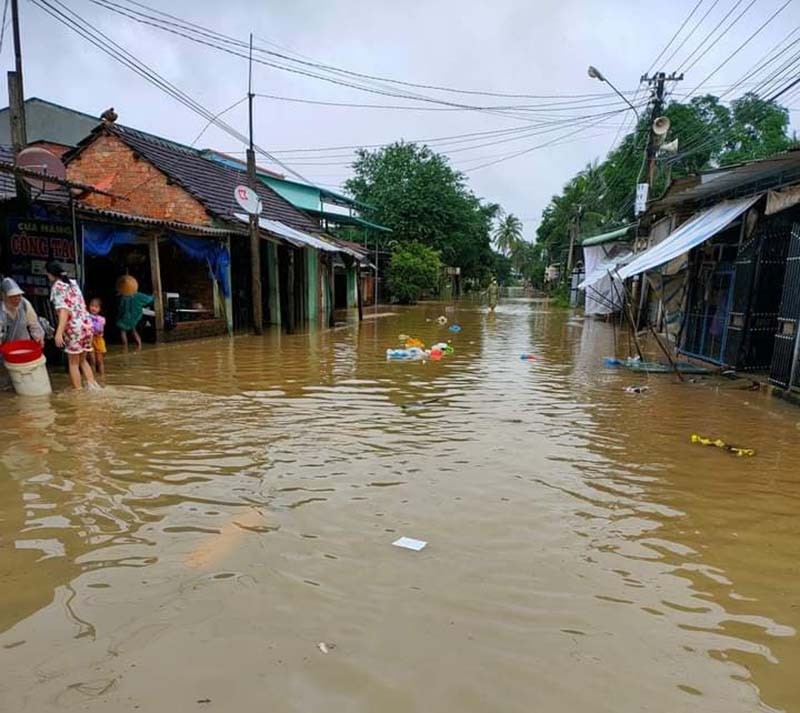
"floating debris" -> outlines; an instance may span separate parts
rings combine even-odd
[[[458,324],[454,324],[449,327],[449,331],[456,333],[460,332],[462,330],[461,326],[457,325]]]
[[[700,436],[697,434],[691,434],[691,442],[705,446],[712,446],[728,452],[738,457],[751,457],[756,455],[756,451],[752,449],[735,446],[726,443],[720,439],[711,439]]]
[[[444,315],[440,315],[436,320],[439,325],[442,326],[446,325],[448,323],[448,319]]]
[[[628,386],[623,389],[627,393],[640,394],[649,391],[650,386],[644,385],[637,386]]]
[[[327,654],[331,652],[336,647],[334,643],[318,642],[317,647],[323,654]]]
[[[392,543],[394,546],[415,551],[420,551],[427,546],[427,542],[403,536]]]

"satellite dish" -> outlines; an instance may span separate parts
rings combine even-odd
[[[62,187],[61,183],[46,180],[48,177],[62,181],[66,180],[66,169],[60,158],[48,150],[41,147],[33,146],[20,151],[16,159],[16,167],[39,174],[43,177],[23,176],[24,180],[34,188],[44,191],[53,191]]]
[[[238,185],[234,190],[234,197],[239,206],[249,214],[254,215],[260,214],[262,206],[257,193],[250,187],[242,185]]]
[[[655,119],[652,126],[652,130],[655,135],[662,137],[666,135],[669,130],[671,124],[670,120],[666,116],[662,116]]]

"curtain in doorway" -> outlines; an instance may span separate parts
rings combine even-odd
[[[82,229],[84,251],[86,255],[97,256],[107,256],[116,245],[138,243],[136,230],[113,225],[84,223]]]
[[[230,298],[231,294],[231,289],[228,272],[230,264],[230,254],[227,247],[215,241],[202,238],[191,237],[174,233],[169,233],[169,239],[175,244],[190,258],[199,261],[204,261],[208,264],[211,277],[218,283],[223,297]]]

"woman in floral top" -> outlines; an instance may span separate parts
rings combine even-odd
[[[82,385],[82,375],[86,380],[88,389],[99,388],[93,374],[93,370],[87,359],[87,354],[91,353],[93,333],[92,323],[82,294],[76,282],[68,277],[59,263],[51,260],[46,267],[48,278],[51,283],[51,300],[58,315],[58,323],[55,334],[56,347],[63,348],[68,357],[69,373],[72,384],[75,389],[80,389]]]

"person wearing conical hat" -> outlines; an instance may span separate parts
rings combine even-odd
[[[6,277],[0,283],[0,292],[2,296],[0,303],[0,344],[21,340],[32,340],[37,342],[40,346],[44,344],[45,334],[32,305],[24,296],[24,292],[12,278]],[[0,371],[0,389],[6,388],[10,382],[4,367]],[[4,362],[0,354],[0,365]]]

